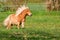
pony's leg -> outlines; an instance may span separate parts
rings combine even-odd
[[[24,22],[23,21],[21,25],[23,26],[20,28],[24,28]]]
[[[7,29],[10,29],[11,25],[12,24],[8,24]]]
[[[17,27],[19,30],[20,26],[20,23],[18,22]]]
[[[10,29],[11,27],[11,23],[9,22],[7,26],[7,29]]]
[[[8,24],[6,29],[9,29],[9,25]]]

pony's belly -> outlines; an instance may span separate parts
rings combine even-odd
[[[17,26],[17,22],[16,21],[12,21],[11,24],[16,24]]]

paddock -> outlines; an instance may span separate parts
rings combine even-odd
[[[37,4],[32,3],[28,4],[28,5],[32,13],[32,17],[27,16],[25,24],[25,28],[24,29],[20,28],[22,29],[17,29],[15,25],[11,27],[13,28],[9,30],[8,31],[4,25],[3,27],[3,20],[9,15],[13,13],[16,13],[14,12],[7,11],[5,12],[0,12],[0,40],[60,40],[60,11],[56,12],[58,11],[49,11],[51,12],[45,11],[45,5],[43,4]]]

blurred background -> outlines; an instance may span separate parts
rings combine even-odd
[[[47,10],[51,11],[52,10],[56,10],[56,11],[60,10],[60,0],[0,0],[0,12],[11,11],[16,11],[17,8],[21,6],[20,5],[26,4],[27,5],[31,8],[32,11],[34,9],[39,10],[37,9],[42,10]],[[33,9],[32,10],[32,8],[33,8]]]

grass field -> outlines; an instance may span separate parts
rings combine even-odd
[[[60,40],[60,12],[59,11],[57,12],[55,11],[49,12],[37,10],[34,9],[33,11],[31,8],[32,15],[33,13],[32,17],[29,17],[29,16],[26,18],[25,27],[24,29],[20,28],[19,30],[15,27],[17,26],[13,26],[12,29],[8,30],[7,31],[6,27],[3,26],[3,20],[10,14],[14,12],[0,12],[0,40]]]

